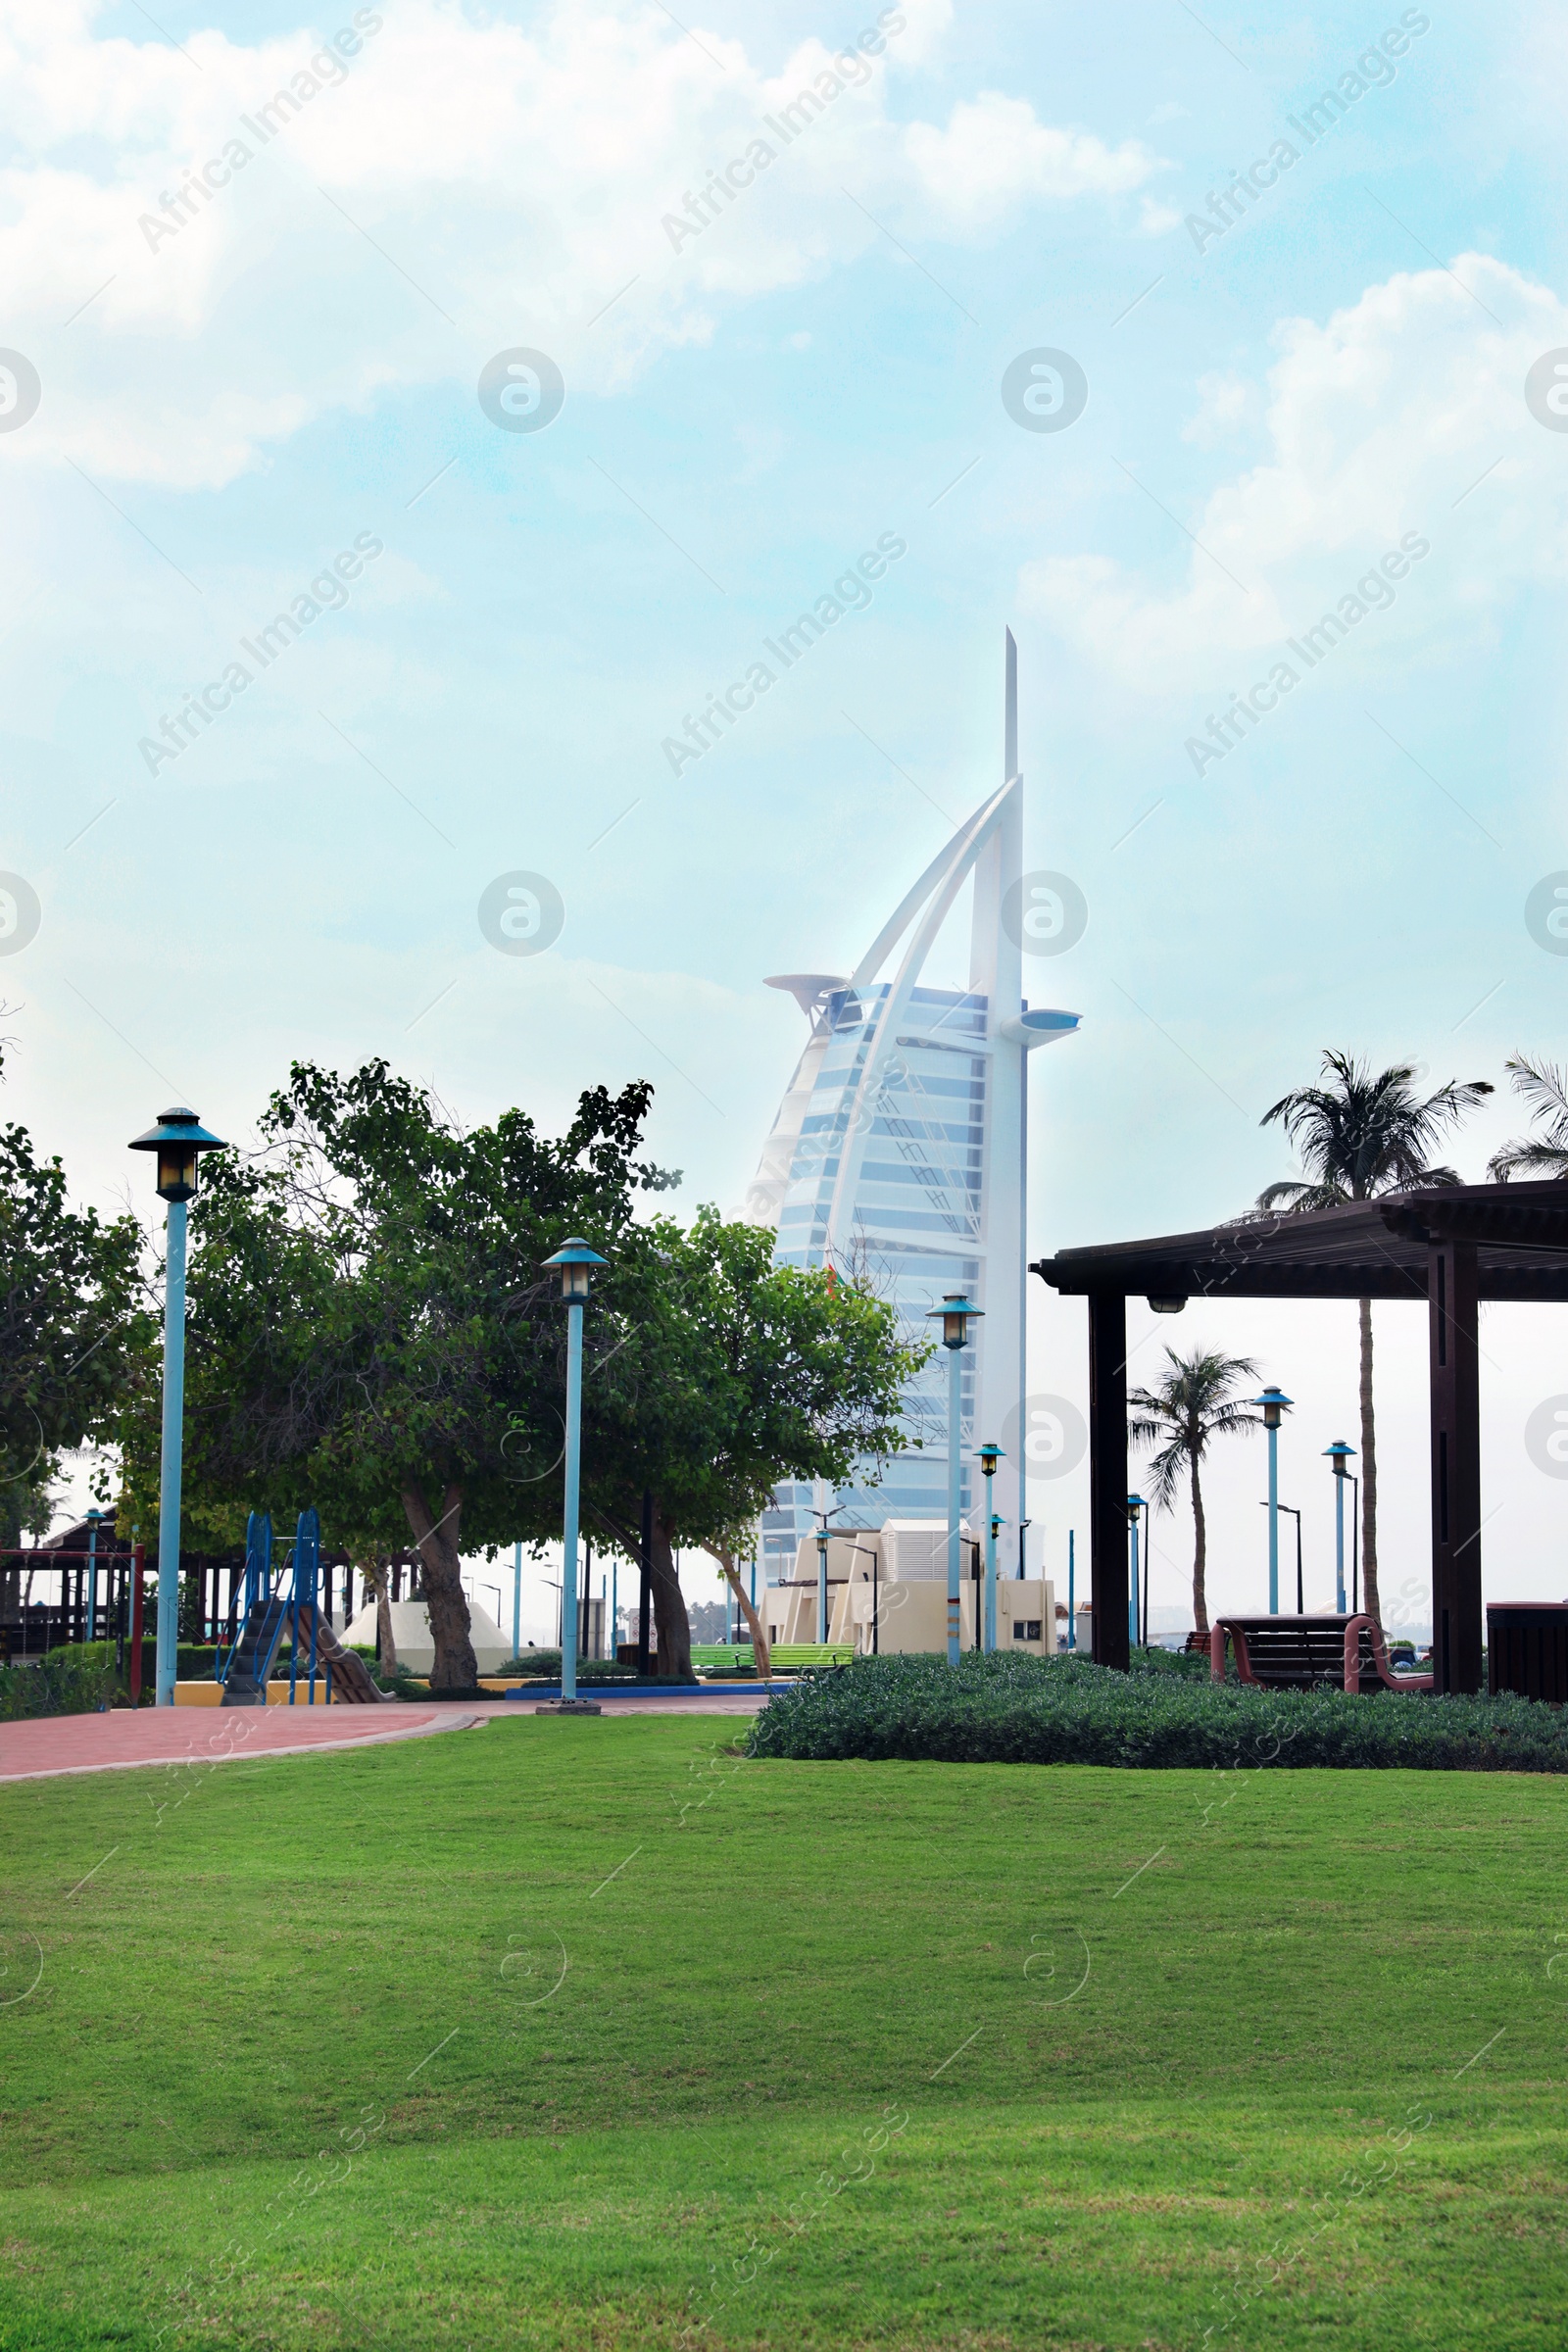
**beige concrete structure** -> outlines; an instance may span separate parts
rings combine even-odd
[[[434,1645],[424,1602],[391,1602],[392,1632],[400,1663],[416,1676],[427,1675],[434,1663]],[[513,1658],[513,1644],[492,1617],[470,1598],[469,1604],[470,1636],[479,1674],[493,1675]],[[360,1611],[341,1638],[347,1646],[373,1647],[376,1641],[376,1609],[373,1602]]]
[[[890,1521],[880,1530],[854,1530],[830,1537],[828,1548],[829,1642],[853,1644],[858,1653],[947,1652],[947,1529],[940,1521]],[[997,1647],[1047,1655],[1055,1649],[1054,1589],[1052,1580],[1019,1580],[1003,1575],[999,1561]],[[814,1540],[800,1543],[793,1580],[759,1593],[759,1609],[773,1643],[815,1642],[818,1639],[818,1553]],[[965,1526],[961,1531],[960,1623],[962,1647],[976,1647],[977,1607],[983,1603],[983,1548]],[[977,1560],[982,1582],[974,1582]]]

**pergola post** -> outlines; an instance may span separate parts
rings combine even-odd
[[[1478,1262],[1475,1243],[1436,1237],[1429,1239],[1428,1288],[1430,1353],[1434,1688],[1437,1692],[1476,1692],[1482,1688],[1483,1636],[1478,1346]]]
[[[1093,1657],[1096,1662],[1126,1671],[1130,1667],[1129,1615],[1126,1318],[1126,1298],[1119,1293],[1092,1291],[1088,1294],[1090,1400],[1091,1567],[1093,1617]]]

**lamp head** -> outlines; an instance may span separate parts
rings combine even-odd
[[[983,1311],[961,1293],[945,1295],[943,1305],[928,1311],[926,1319],[942,1321],[941,1345],[948,1349],[961,1349],[969,1341],[969,1321],[981,1318]]]
[[[1335,1476],[1343,1480],[1347,1474],[1348,1460],[1354,1456],[1354,1449],[1345,1441],[1339,1440],[1325,1449],[1325,1458],[1331,1459]]]
[[[988,1480],[992,1478],[1001,1459],[1005,1458],[1004,1449],[994,1443],[987,1443],[978,1449],[979,1458],[983,1472]]]
[[[1187,1301],[1184,1296],[1149,1296],[1147,1302],[1152,1312],[1163,1314],[1175,1314],[1184,1311]]]
[[[158,1124],[131,1142],[128,1149],[157,1153],[157,1194],[170,1203],[182,1203],[194,1197],[197,1189],[197,1162],[200,1152],[226,1148],[223,1141],[203,1128],[193,1110],[178,1106],[162,1112]]]
[[[545,1267],[559,1269],[561,1280],[561,1297],[568,1303],[584,1301],[590,1295],[593,1269],[609,1262],[579,1237],[570,1237],[554,1255],[543,1262]]]
[[[1136,1526],[1141,1511],[1146,1507],[1145,1498],[1137,1494],[1128,1494],[1124,1505],[1130,1526]]]
[[[1284,1410],[1292,1406],[1294,1402],[1277,1385],[1270,1385],[1257,1396],[1247,1401],[1261,1408],[1265,1426],[1272,1431],[1280,1427]]]

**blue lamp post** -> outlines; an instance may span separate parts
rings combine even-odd
[[[970,1321],[979,1319],[983,1312],[961,1293],[946,1295],[942,1306],[929,1311],[927,1319],[942,1322],[941,1344],[950,1353],[949,1423],[948,1594],[948,1663],[956,1666],[960,1652],[961,1399],[961,1356],[968,1342]]]
[[[128,1149],[157,1153],[157,1194],[168,1205],[156,1664],[156,1705],[173,1706],[176,1674],[180,1517],[181,1503],[187,1203],[196,1194],[199,1152],[226,1148],[222,1141],[203,1128],[192,1110],[177,1106],[162,1113],[156,1126],[132,1141]]]
[[[1249,1402],[1261,1408],[1268,1439],[1268,1504],[1269,1614],[1279,1615],[1278,1532],[1278,1434],[1284,1411],[1294,1403],[1278,1386],[1271,1385]]]
[[[1345,1560],[1345,1522],[1344,1495],[1348,1460],[1354,1456],[1354,1449],[1341,1439],[1325,1449],[1325,1457],[1332,1461],[1336,1485],[1336,1612],[1343,1615],[1346,1611]]]
[[[992,1509],[992,1484],[999,1461],[1004,1457],[1004,1449],[994,1443],[988,1443],[979,1448],[979,1458],[986,1482],[986,1555],[983,1649],[989,1653],[997,1648],[997,1537],[1000,1524]]]
[[[1131,1647],[1138,1647],[1138,1631],[1140,1577],[1140,1515],[1144,1508],[1144,1498],[1137,1494],[1128,1494],[1125,1504],[1130,1530],[1131,1551],[1131,1569],[1129,1598],[1129,1642]]]
[[[571,1237],[544,1265],[561,1271],[561,1295],[567,1307],[566,1419],[562,1602],[562,1705],[599,1712],[592,1702],[578,1702],[576,1688],[578,1622],[577,1595],[577,1553],[579,1530],[580,1451],[583,1307],[590,1294],[593,1269],[609,1262],[579,1238]]]

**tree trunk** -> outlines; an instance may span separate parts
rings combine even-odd
[[[472,1691],[477,1686],[477,1664],[471,1642],[469,1610],[461,1580],[460,1530],[462,1489],[454,1484],[446,1489],[440,1520],[433,1519],[421,1487],[413,1484],[403,1492],[402,1500],[420,1554],[422,1590],[433,1640],[434,1657],[429,1680],[431,1690]]]
[[[1190,1462],[1193,1509],[1195,1524],[1195,1554],[1193,1588],[1196,1633],[1206,1641],[1210,1631],[1206,1605],[1205,1574],[1206,1568],[1206,1527],[1201,1495],[1198,1461],[1195,1456]]]
[[[763,1628],[744,1590],[732,1555],[710,1544],[703,1544],[703,1548],[717,1562],[734,1594],[751,1634],[757,1671],[764,1681],[770,1677],[770,1655]]]
[[[651,1586],[658,1639],[659,1680],[688,1682],[693,1679],[689,1619],[674,1567],[670,1529],[656,1498],[653,1514],[651,1555]]]
[[[1376,1464],[1373,1391],[1373,1341],[1371,1301],[1363,1298],[1358,1303],[1360,1346],[1360,1381],[1359,1392],[1362,1465],[1361,1484],[1362,1541],[1361,1544],[1362,1609],[1381,1623],[1376,1539]]]
[[[372,1557],[358,1564],[362,1579],[375,1594],[377,1622],[377,1662],[383,1675],[395,1676],[399,1668],[391,1613],[388,1562]]]

